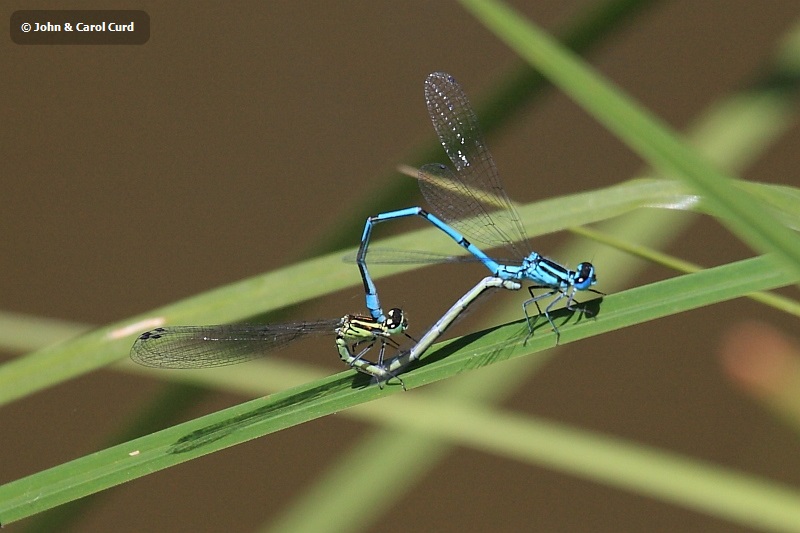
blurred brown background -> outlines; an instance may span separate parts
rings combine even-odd
[[[151,39],[143,46],[19,46],[3,39],[0,65],[3,205],[0,209],[0,303],[1,309],[94,324],[107,323],[295,261],[350,208],[382,186],[377,180],[433,136],[422,97],[422,81],[429,72],[442,69],[456,76],[475,102],[492,89],[494,80],[519,65],[519,59],[458,6],[450,2],[334,3],[293,2],[195,2],[190,10],[155,2],[86,4],[80,8],[145,9],[151,17]],[[735,301],[569,345],[504,406],[708,460],[797,486],[800,470],[796,436],[729,384],[715,356],[722,332],[748,316],[764,318],[790,331],[794,321],[749,301]],[[676,129],[682,129],[712,103],[751,81],[800,12],[795,0],[704,2],[656,2],[588,56],[594,66]],[[740,531],[735,526],[694,512],[543,469],[532,468],[467,449],[458,449],[369,531],[433,530],[650,531]],[[152,475],[106,492],[75,531],[251,531],[272,516],[367,427],[342,417],[329,417]],[[512,198],[527,201],[610,185],[634,176],[642,167],[639,159],[563,95],[553,91],[488,140]],[[108,370],[85,376],[0,409],[0,484],[94,451],[163,384]],[[412,310],[417,326],[432,322],[440,308],[428,309],[422,302],[452,302],[478,278],[474,273],[455,282],[433,269],[381,281],[383,301]],[[708,266],[751,255],[714,222],[704,218],[668,251]],[[796,127],[742,176],[748,179],[797,185],[800,132]],[[511,2],[529,18],[553,31],[593,1]],[[336,316],[363,308],[361,285],[305,308],[310,318]],[[187,419],[246,399],[218,394],[183,415]],[[59,2],[5,2],[2,12],[6,20],[15,9],[72,8]],[[536,249],[549,254],[563,237],[536,239]],[[629,286],[673,275],[654,268]],[[339,372],[342,365],[331,350],[330,361],[310,361]],[[505,296],[497,304],[518,305],[516,296]],[[25,521],[7,527],[10,532],[24,529]]]

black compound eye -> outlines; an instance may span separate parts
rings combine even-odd
[[[586,290],[588,287],[596,282],[595,270],[592,264],[587,262],[579,263],[574,282],[574,286],[579,290]]]
[[[386,324],[389,329],[394,329],[404,325],[405,321],[404,313],[401,309],[397,308],[392,308],[387,314],[387,319]]]

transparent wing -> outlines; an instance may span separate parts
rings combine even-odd
[[[429,75],[425,82],[425,97],[431,121],[443,147],[456,169],[455,174],[447,166],[431,164],[421,168],[418,177],[422,194],[438,216],[461,232],[469,239],[491,247],[505,246],[516,259],[528,255],[530,248],[524,228],[503,186],[492,157],[483,138],[477,118],[463,90],[449,74],[438,72]]]
[[[415,250],[409,250],[389,248],[376,248],[370,247],[367,256],[369,264],[435,264],[448,263],[475,262],[479,260],[472,255],[464,256],[451,255]],[[357,263],[358,252],[344,256],[343,260],[348,263]]]
[[[253,325],[243,324],[200,326],[175,326],[159,328],[144,333],[137,338],[130,352],[131,359],[137,363],[149,367],[182,369],[212,367],[239,363],[265,355],[267,352],[281,348],[294,341],[311,335],[334,334],[337,327],[341,325],[341,319],[297,322],[268,325]]]
[[[367,256],[369,264],[431,264],[454,263],[473,263],[480,262],[480,259],[472,255],[453,255],[417,250],[409,250],[389,248],[374,248],[370,247]],[[521,262],[518,258],[512,259],[494,258],[505,265],[519,265]],[[357,252],[343,256],[343,260],[348,263],[357,263]]]

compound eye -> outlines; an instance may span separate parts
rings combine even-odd
[[[588,288],[588,287],[596,282],[596,278],[593,265],[587,262],[585,262],[578,265],[578,269],[577,271],[578,275],[574,284],[580,291]]]
[[[407,327],[407,323],[404,316],[404,312],[398,308],[392,308],[387,314],[387,318],[386,325],[388,329],[392,329],[403,328]]]

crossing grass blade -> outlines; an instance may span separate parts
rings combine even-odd
[[[209,291],[119,323],[101,327],[81,336],[21,357],[0,367],[0,405],[4,404],[46,387],[125,358],[136,336],[143,331],[166,324],[191,324],[232,323],[309,300],[359,283],[352,265],[343,262],[342,257],[347,252],[335,252]],[[623,184],[520,206],[519,213],[529,233],[534,236],[609,219],[645,206],[670,205],[685,197],[688,192],[684,186],[672,180],[633,180]],[[443,237],[436,228],[427,228],[377,242],[375,246],[408,250],[441,251]],[[761,184],[759,189],[788,223],[800,226],[800,218],[790,199],[798,193],[796,189]],[[419,265],[400,264],[383,267],[375,273],[377,278],[410,270]],[[462,249],[453,244],[453,255],[462,253]]]
[[[0,405],[59,382],[125,358],[136,336],[143,331],[166,324],[208,324],[231,323],[322,296],[358,283],[355,269],[342,261],[343,252],[336,252],[209,291],[119,323],[99,328],[75,339],[42,349],[0,367]],[[581,213],[565,216],[577,201],[566,196],[558,201],[551,200],[540,208],[526,209],[522,215],[533,227],[537,221],[545,231],[554,231],[570,226],[607,218],[673,195],[676,189],[668,182],[654,183],[633,183],[595,192],[592,196],[592,208],[583,209]],[[437,250],[442,242],[441,234],[436,229],[424,229],[385,241],[382,245],[407,249],[423,249],[426,244]],[[385,275],[411,269],[408,264],[380,270]]]
[[[735,180],[721,171],[689,146],[666,125],[617,88],[597,74],[578,57],[555,41],[541,29],[501,2],[494,0],[461,0],[462,5],[474,15],[524,59],[541,72],[655,168],[667,176],[682,180],[703,197],[720,221],[755,250],[774,253],[785,267],[800,273],[800,241],[795,233],[782,224],[760,200],[753,195],[743,194],[734,186]]]
[[[351,371],[332,376],[211,414],[90,455],[10,483],[0,487],[0,523],[5,524],[179,463],[403,390],[400,386],[387,386],[382,389],[369,385],[369,380]],[[796,276],[777,267],[774,258],[758,257],[667,280],[606,297],[600,306],[598,319],[579,318],[569,313],[556,313],[556,320],[564,319],[567,323],[560,327],[562,344],[616,329],[741,296],[755,290],[766,290],[797,282]],[[424,359],[425,364],[403,376],[406,387],[413,388],[453,376],[463,371],[530,354],[553,347],[554,338],[544,327],[524,346],[522,342],[528,329],[523,320],[437,345]]]

